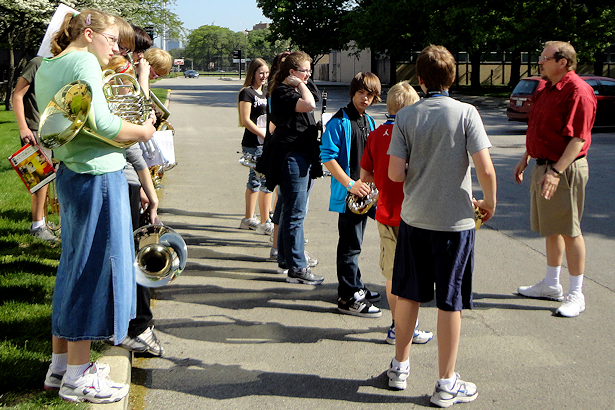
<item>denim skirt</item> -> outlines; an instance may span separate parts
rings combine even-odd
[[[134,267],[134,250],[127,182],[123,170],[100,175],[78,174],[61,164],[56,177],[56,185],[60,208],[62,231],[62,249],[53,298],[52,335],[72,341],[109,339],[112,335],[117,344],[126,338],[129,321],[136,316],[136,283]]]

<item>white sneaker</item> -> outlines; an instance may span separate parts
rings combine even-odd
[[[273,233],[274,227],[272,222],[268,220],[264,223],[260,223],[256,229],[256,233],[258,234],[271,236]]]
[[[44,386],[44,390],[55,390],[60,389],[62,380],[66,370],[62,371],[52,371],[51,366],[50,366],[46,375]],[[97,368],[99,375],[106,377],[110,374],[110,366],[104,363],[95,362],[94,364]]]
[[[580,291],[576,291],[570,293],[566,295],[565,299],[561,306],[556,310],[556,314],[558,314],[564,317],[575,317],[585,310],[585,301],[584,296]]]
[[[459,375],[455,373],[456,379],[454,387],[450,390],[437,383],[433,394],[430,400],[431,403],[437,406],[446,408],[458,403],[465,403],[473,401],[478,397],[476,385],[459,379]]]
[[[544,280],[532,286],[522,286],[518,288],[518,292],[520,295],[532,298],[537,298],[553,300],[558,301],[562,301],[564,298],[562,285],[552,286],[545,285]]]
[[[105,376],[99,373],[96,364],[92,363],[80,378],[70,381],[65,376],[60,387],[59,396],[66,400],[76,402],[81,402],[85,401],[97,404],[111,403],[119,401],[127,395],[129,391],[129,385],[114,382]]]
[[[162,356],[164,351],[159,340],[153,331],[154,326],[150,326],[143,332],[135,338],[126,337],[122,342],[120,346],[130,351],[138,353],[147,353],[157,357]]]
[[[310,268],[314,267],[318,265],[318,260],[310,255],[307,251],[304,251],[305,256],[307,263]]]
[[[243,218],[240,224],[239,229],[248,230],[256,230],[259,225],[260,225],[258,221],[254,218]]]
[[[392,389],[402,390],[406,389],[407,385],[407,378],[409,374],[409,370],[402,370],[399,368],[393,367],[393,363],[392,360],[390,366],[387,371],[387,375],[389,379],[389,387],[394,388]]]

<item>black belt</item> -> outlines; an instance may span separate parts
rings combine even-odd
[[[542,159],[538,158],[537,160],[536,158],[536,164],[540,166],[543,165],[551,165],[556,163],[558,161],[554,161],[549,159]],[[572,162],[574,162],[580,159],[585,158],[585,155],[583,155],[578,157]]]

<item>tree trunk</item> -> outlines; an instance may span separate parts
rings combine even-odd
[[[470,53],[471,73],[471,88],[477,89],[481,87],[480,75],[481,71],[481,57],[482,53],[479,51],[474,51]]]
[[[595,62],[594,63],[594,75],[599,76],[603,76],[603,67],[605,59],[605,55],[604,50],[599,50],[601,51],[597,51],[594,55]]]
[[[520,80],[521,68],[521,54],[520,50],[513,50],[511,53],[510,77],[509,86],[514,88]]]
[[[5,107],[6,111],[12,111],[12,96],[13,86],[15,71],[15,66],[14,43],[14,39],[12,31],[7,32],[7,41],[9,56],[9,66],[8,81],[5,86],[6,87],[5,98]]]

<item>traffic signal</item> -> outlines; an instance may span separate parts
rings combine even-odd
[[[143,28],[144,30],[149,36],[153,41],[155,37],[155,35],[154,26],[148,26]]]
[[[241,50],[234,50],[233,53],[233,59],[237,59],[241,60]]]

